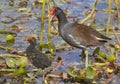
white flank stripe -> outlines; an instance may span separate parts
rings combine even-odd
[[[72,39],[75,43],[76,44],[80,47],[86,48],[84,47],[86,46],[80,45],[80,42],[76,41],[73,36],[69,34],[68,36]]]
[[[99,40],[105,40],[107,39],[100,38],[95,36],[96,39]]]

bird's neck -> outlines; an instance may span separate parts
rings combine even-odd
[[[36,44],[30,44],[29,48],[31,49],[35,49]]]
[[[58,27],[59,29],[63,28],[64,25],[68,22],[64,12],[61,12],[58,16],[57,14],[58,22]]]

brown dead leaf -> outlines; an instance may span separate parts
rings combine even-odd
[[[65,72],[62,73],[62,78],[64,79],[68,79],[68,74]]]
[[[62,77],[60,73],[58,74],[47,74],[47,77],[57,78],[61,78]]]
[[[57,30],[55,30],[51,29],[50,32],[50,33],[54,35],[58,35],[59,34]]]
[[[61,65],[62,63],[62,57],[60,55],[57,59],[57,63],[56,66],[53,71],[57,70]]]

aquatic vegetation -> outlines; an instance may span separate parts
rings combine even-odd
[[[63,84],[67,83],[71,83],[94,84],[110,84],[110,83],[114,84],[119,83],[120,65],[119,61],[120,59],[120,41],[119,37],[120,32],[119,27],[120,29],[120,11],[119,0],[88,0],[86,3],[86,0],[70,0],[72,1],[64,0],[10,0],[7,2],[2,0],[0,3],[0,43],[0,74],[1,84],[5,83],[18,84],[16,83],[25,84],[37,83],[42,84],[50,84],[48,83],[54,84],[54,83],[58,84],[63,83]],[[54,6],[58,6],[62,8],[70,22],[76,22],[91,26],[101,33],[113,39],[103,47],[98,47],[93,49],[89,49],[89,66],[85,69],[84,55],[83,57],[83,61],[84,62],[80,63],[80,59],[82,59],[80,52],[75,48],[70,46],[62,40],[59,36],[57,29],[58,20],[55,18],[51,24],[49,15],[50,9]],[[28,37],[34,35],[37,39],[37,43],[38,45],[36,49],[40,50],[43,53],[48,55],[53,61],[52,67],[43,69],[39,69],[33,66],[30,61],[27,57],[25,51],[28,45],[24,44],[24,40]],[[6,45],[12,42],[12,45]]]

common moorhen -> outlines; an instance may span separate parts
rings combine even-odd
[[[27,57],[32,61],[32,63],[35,67],[43,69],[48,67],[51,66],[52,61],[49,59],[49,57],[42,53],[38,50],[36,48],[36,38],[34,37],[30,37],[24,42],[29,43],[31,44],[27,47],[26,52]]]
[[[50,15],[52,19],[53,19],[55,15],[58,19],[58,31],[60,35],[66,42],[72,46],[78,48],[87,50],[86,49],[87,47],[98,46],[102,45],[108,41],[106,40],[111,40],[111,39],[103,35],[94,29],[89,26],[83,25],[85,24],[80,24],[76,22],[74,23],[70,23],[68,22],[66,17],[65,14],[61,8],[57,7],[53,7],[50,12]],[[86,57],[86,60],[88,64],[88,57]]]

